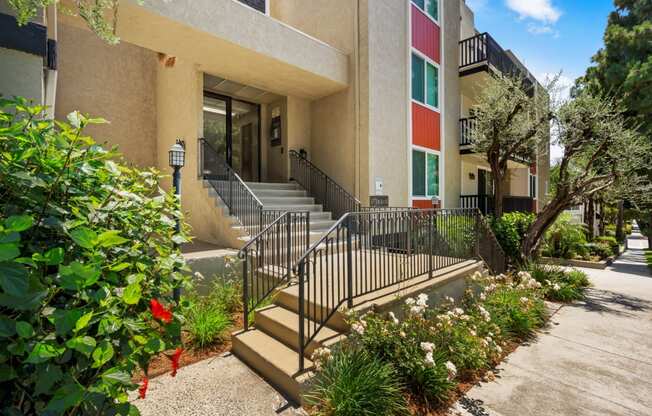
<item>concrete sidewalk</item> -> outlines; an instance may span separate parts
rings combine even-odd
[[[456,406],[450,415],[497,416],[552,415],[652,415],[652,307],[652,279],[643,256],[643,249],[647,247],[647,240],[637,233],[629,238],[629,249],[610,267],[604,270],[584,269],[594,285],[589,291],[586,301],[561,307],[552,317],[550,326],[531,344],[518,348],[500,367],[496,380],[476,386]]]

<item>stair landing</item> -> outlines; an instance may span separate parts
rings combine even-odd
[[[256,310],[254,328],[247,331],[236,332],[233,337],[233,353],[258,372],[272,384],[298,403],[301,403],[301,393],[312,374],[313,363],[309,359],[315,349],[322,347],[330,347],[345,338],[348,330],[344,315],[340,311],[336,312],[326,325],[316,336],[305,351],[305,372],[299,372],[299,346],[298,285],[292,285],[277,292],[272,305]],[[431,279],[428,275],[422,275],[365,295],[354,298],[354,310],[361,314],[372,309],[381,312],[397,308],[406,297],[415,296],[419,293],[436,291],[450,283],[458,282],[482,268],[482,262],[475,260],[468,260],[436,271]],[[327,307],[318,303],[308,308],[305,325],[312,325],[311,317],[315,313],[319,316]]]

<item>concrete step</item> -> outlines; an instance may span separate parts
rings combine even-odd
[[[303,197],[307,196],[307,191],[300,189],[293,190],[279,189],[251,189],[258,198],[273,197]]]
[[[232,352],[239,358],[258,372],[269,382],[300,404],[302,387],[308,380],[308,374],[299,374],[299,357],[298,353],[281,342],[262,331],[255,329],[246,332],[242,331],[234,334],[232,338]],[[310,369],[313,365],[310,360],[305,359],[305,368]]]
[[[246,182],[246,184],[254,193],[258,190],[302,190],[296,183],[281,183],[259,182]]]
[[[276,206],[299,205],[315,205],[315,200],[311,197],[272,197],[266,196],[264,197],[259,197],[260,201],[262,202],[265,209],[267,209],[267,206]]]
[[[298,314],[299,308],[298,285],[293,285],[278,292],[274,303],[288,310]],[[326,317],[329,311],[326,307],[323,307],[316,303],[306,303],[305,316],[312,319],[321,320],[322,317]],[[331,317],[327,323],[327,326],[342,333],[347,333],[349,328],[342,313],[338,311]]]
[[[299,324],[299,317],[297,313],[276,305],[271,305],[255,311],[255,327],[272,336],[294,350],[299,351],[299,336],[298,332]],[[326,346],[330,346],[341,340],[344,336],[340,333],[328,327],[323,327],[317,334],[314,340],[309,343],[304,353],[305,357],[310,357],[315,349]],[[316,322],[306,319],[304,325],[304,335],[309,333],[309,328],[316,328]],[[304,339],[308,339],[307,335]]]
[[[235,226],[231,228],[233,228],[240,233],[241,237],[238,238],[245,243],[254,238],[247,232],[246,227],[239,226]],[[317,229],[313,230],[311,227],[310,236],[310,242],[311,244],[319,240],[323,235],[325,230]],[[270,248],[270,250],[275,250],[274,248]]]
[[[289,211],[301,211],[320,212],[323,210],[322,205],[314,204],[303,204],[299,205],[265,205],[264,209],[268,210]]]
[[[337,221],[331,220],[313,220],[311,214],[310,227],[311,231],[326,231]]]

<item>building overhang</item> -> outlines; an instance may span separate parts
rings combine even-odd
[[[117,35],[124,41],[196,64],[200,71],[276,93],[310,99],[320,98],[345,89],[348,85],[348,56],[335,48],[234,0],[149,0],[140,5],[134,0],[120,2],[118,17]]]

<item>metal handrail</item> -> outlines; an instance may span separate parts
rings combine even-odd
[[[265,211],[263,204],[250,188],[211,144],[203,138],[199,138],[200,160],[200,176],[207,181],[216,192],[228,208],[231,215],[235,216],[248,234],[253,235],[259,233],[268,221],[278,217],[273,211]]]
[[[298,258],[310,245],[310,211],[286,211],[279,216],[266,226],[239,250],[238,256],[243,262],[242,271],[243,321],[244,329],[249,330],[249,312],[254,310],[258,307],[276,291],[279,286],[290,283],[292,276],[292,268]]]
[[[302,186],[307,192],[311,196],[315,198],[316,202],[322,205],[325,211],[331,212],[334,218],[339,218],[348,212],[353,212],[361,210],[361,204],[359,200],[347,191],[327,174],[298,152],[291,149],[289,153],[291,162],[290,171],[290,178],[294,180]]]
[[[317,241],[298,259],[293,268],[299,284],[299,335],[299,370],[304,371],[306,350],[319,332],[343,305],[353,308],[353,298],[385,288],[422,275],[432,278],[435,271],[473,258],[484,259],[484,253],[480,240],[492,231],[481,221],[482,215],[477,209],[409,209],[399,210],[383,210],[346,213]],[[493,250],[495,256],[501,255],[501,251]]]

